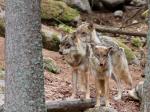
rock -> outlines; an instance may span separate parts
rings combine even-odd
[[[60,33],[57,31],[48,27],[49,26],[42,25],[42,30],[41,31],[43,39],[43,47],[49,50],[56,51],[60,50],[59,49],[60,40],[62,37],[61,33]]]
[[[100,10],[104,8],[104,7],[101,1],[99,0],[89,0],[91,6],[93,10]]]
[[[89,13],[93,12],[92,11],[88,0],[64,0],[68,5],[76,7],[81,10],[84,11],[88,12]]]
[[[114,12],[114,17],[117,17],[122,18],[123,16],[123,11],[122,10],[118,10]]]
[[[106,8],[109,9],[114,9],[119,8],[117,9],[122,9],[125,3],[125,0],[101,0],[101,1]]]
[[[60,69],[56,64],[54,60],[50,58],[46,59],[43,60],[44,69],[50,72],[55,74],[59,74],[61,70]]]
[[[147,0],[132,0],[131,4],[135,6],[141,6],[147,4]]]
[[[75,30],[76,29],[72,27],[64,24],[60,24],[58,27],[58,29],[59,29],[67,33],[73,33]]]
[[[98,107],[96,108],[91,108],[83,112],[116,112],[118,111],[111,107]]]
[[[137,24],[139,22],[137,20],[133,20],[132,23],[133,24]]]
[[[42,19],[58,19],[58,20],[67,22],[70,21],[68,22],[73,21],[77,21],[79,19],[80,15],[78,11],[70,7],[65,3],[63,1],[49,0],[42,0],[41,7],[41,12],[42,16],[41,14]]]

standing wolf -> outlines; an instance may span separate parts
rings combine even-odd
[[[132,79],[130,74],[129,71],[127,62],[123,48],[118,47],[118,48],[111,47],[107,47],[98,45],[95,45],[93,49],[94,56],[99,60],[99,65],[96,65],[94,64],[93,68],[95,76],[96,88],[97,90],[96,105],[97,106],[101,105],[100,104],[99,99],[101,95],[104,96],[105,96],[105,100],[106,106],[109,106],[109,81],[111,77],[117,84],[118,88],[118,94],[115,98],[116,100],[121,99],[122,92],[121,85],[121,80],[123,80],[128,84],[132,86]],[[93,63],[92,61],[91,63]]]
[[[87,45],[85,43],[81,42],[81,41],[77,36],[76,33],[73,34],[69,36],[64,37],[61,41],[59,53],[64,55],[65,59],[72,68],[72,82],[73,90],[71,98],[75,98],[76,97],[77,87],[77,85],[79,89],[83,91],[87,91],[86,92],[85,98],[88,99],[90,98],[89,81],[89,63],[88,54],[86,49]]]
[[[78,80],[81,80],[81,85],[79,84],[79,85],[82,89],[85,88],[86,92],[86,98],[89,98],[90,94],[89,89],[89,72],[95,74],[95,73],[98,74],[99,72],[99,70],[95,69],[96,67],[94,66],[99,66],[99,64],[103,61],[101,60],[103,57],[94,56],[97,54],[93,53],[93,48],[95,48],[90,45],[94,45],[103,46],[106,48],[112,47],[113,49],[113,51],[109,52],[106,53],[106,57],[108,57],[108,53],[112,60],[107,60],[107,62],[109,62],[113,67],[115,64],[115,67],[111,69],[110,68],[109,66],[103,67],[108,69],[108,71],[111,71],[112,69],[114,75],[113,75],[118,87],[118,93],[117,97],[114,98],[116,99],[120,99],[122,94],[122,91],[120,85],[120,81],[121,79],[128,83],[128,84],[132,84],[132,80],[131,76],[129,72],[127,61],[123,50],[118,50],[119,48],[117,44],[109,37],[103,36],[97,36],[97,34],[93,26],[93,25],[86,23],[81,25],[77,28],[77,29],[72,35],[64,37],[61,41],[60,48],[60,53],[63,54],[67,62],[72,66],[73,72],[72,78],[73,90],[72,97],[76,97],[75,96],[76,93]],[[97,79],[101,78],[101,75],[95,75],[95,80],[97,77]],[[100,89],[101,88],[97,88],[98,92]],[[98,100],[96,105],[99,105]],[[121,59],[119,61],[119,63],[117,58]],[[109,85],[108,87],[107,85],[107,91],[108,89]],[[108,104],[106,101],[106,105],[108,105]],[[104,85],[101,86],[104,88]],[[102,67],[99,68],[102,69]],[[106,81],[109,82],[109,80]]]

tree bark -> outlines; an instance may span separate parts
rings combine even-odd
[[[146,37],[147,36],[147,32],[135,32],[131,31],[123,30],[119,28],[108,26],[103,26],[95,24],[94,25],[96,29],[96,31],[101,32],[109,33],[118,34],[126,35],[135,36]]]
[[[145,69],[145,78],[143,86],[144,87],[140,89],[142,89],[142,94],[141,109],[140,108],[141,112],[149,112],[150,110],[150,17],[149,15],[149,19],[148,23],[149,29],[147,37],[147,42],[148,50],[147,61]],[[148,5],[150,9],[150,1],[148,0]]]
[[[5,42],[6,48],[5,52],[6,60],[6,80],[5,78],[6,83],[4,112],[46,112],[45,104],[44,87],[44,81],[43,66],[42,59],[43,61],[42,52],[42,39],[40,33],[41,26],[40,9],[40,0],[6,0],[6,44]]]

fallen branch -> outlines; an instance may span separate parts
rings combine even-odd
[[[95,100],[94,99],[84,100],[75,99],[73,100],[64,100],[54,101],[50,101],[46,102],[47,108],[47,112],[82,112],[87,109],[90,108],[94,107],[95,103]]]
[[[95,99],[82,100],[76,99],[72,99],[74,100],[62,100],[48,101],[46,102],[47,112],[118,112],[115,109],[111,108],[107,108],[107,109],[106,111],[104,106],[101,106],[97,108],[93,108],[95,104]],[[0,112],[4,112],[4,105],[1,105],[0,108]]]
[[[96,29],[96,31],[101,32],[110,33],[117,34],[128,35],[133,36],[146,37],[147,36],[147,32],[135,32],[131,31],[123,30],[119,28],[108,26],[103,26],[95,24],[94,25]]]

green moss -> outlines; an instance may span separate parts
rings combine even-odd
[[[143,12],[141,16],[144,18],[148,18],[149,9],[147,9],[147,10]]]
[[[60,40],[57,35],[53,34],[52,37],[51,44],[51,48],[50,49],[54,51],[58,51],[59,49]]]
[[[136,38],[132,38],[131,42],[133,46],[138,47],[138,48],[142,46],[142,43],[140,38],[138,37],[134,37]]]
[[[116,41],[120,47],[124,48],[125,52],[128,62],[130,62],[135,59],[135,54],[134,53],[130,48],[120,41],[116,39],[113,40]]]
[[[73,27],[65,25],[66,24],[61,24],[57,27],[60,29],[64,31],[65,32],[69,33],[73,33],[75,30]]]
[[[43,61],[44,69],[55,74],[56,74],[60,73],[60,68],[56,65],[52,59],[44,59]]]
[[[73,9],[67,5],[65,5],[67,4],[61,1],[49,0],[42,0],[41,8],[42,16],[43,19],[51,19],[53,18],[58,19],[62,21],[71,21],[78,17],[79,17],[79,12],[77,10]]]

